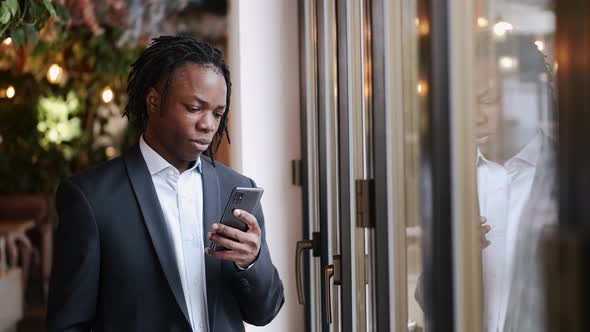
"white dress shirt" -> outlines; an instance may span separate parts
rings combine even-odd
[[[487,218],[487,223],[492,227],[486,237],[491,243],[487,248],[483,249],[482,255],[484,290],[484,323],[485,331],[491,332],[502,331],[506,315],[508,296],[512,279],[513,264],[518,227],[523,209],[530,193],[541,149],[543,135],[539,134],[516,155],[502,165],[487,159],[478,151],[477,168],[478,192],[481,215]]]
[[[151,176],[173,244],[184,295],[193,331],[198,332],[208,332],[208,324],[205,263],[203,236],[203,195],[201,161],[199,157],[194,166],[180,174],[178,170],[169,163],[148,145],[142,136],[140,140],[140,149]]]

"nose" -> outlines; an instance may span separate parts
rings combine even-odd
[[[196,124],[198,130],[208,132],[212,132],[216,130],[217,128],[217,122],[213,114],[213,112],[204,112],[203,114],[198,120]]]
[[[485,108],[485,106],[479,105],[476,115],[476,124],[478,125],[482,125],[488,122],[488,116],[487,111]]]

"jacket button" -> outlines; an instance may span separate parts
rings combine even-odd
[[[239,283],[242,288],[250,288],[250,284],[248,280],[245,278],[240,278]]]

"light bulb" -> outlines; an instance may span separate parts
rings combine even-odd
[[[504,21],[499,21],[501,22],[496,23],[493,28],[494,34],[499,37],[503,37],[506,33],[508,31],[514,30],[513,29],[513,25],[509,23]]]
[[[107,86],[107,87],[104,88],[101,94],[102,99],[104,103],[108,103],[112,101],[114,97],[114,94],[111,88]]]
[[[49,68],[47,74],[47,78],[49,82],[53,84],[57,84],[61,79],[62,78],[63,70],[60,66],[56,64],[52,64]]]
[[[9,86],[6,91],[6,97],[10,99],[14,97],[15,95],[15,88],[13,86]]]

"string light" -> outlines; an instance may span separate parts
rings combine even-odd
[[[420,36],[427,36],[430,32],[430,30],[429,21],[425,19],[426,20],[419,20],[418,28],[418,32]]]
[[[428,85],[426,81],[422,80],[418,81],[417,90],[418,95],[423,97],[428,95]]]
[[[504,21],[499,21],[501,22],[496,23],[493,28],[494,34],[499,37],[503,37],[506,33],[508,31],[514,30],[513,29],[513,25],[509,23]]]
[[[5,40],[4,38],[3,44],[7,46],[11,45],[12,43],[12,38],[8,37]]]
[[[484,28],[488,27],[489,23],[488,19],[484,17],[478,17],[477,20],[477,24],[480,28]]]
[[[101,94],[102,99],[104,103],[108,103],[112,101],[114,97],[114,94],[111,88],[107,86],[107,87],[104,88]]]
[[[513,57],[506,56],[504,57],[500,57],[499,62],[500,67],[505,70],[511,70],[517,67],[518,63],[516,59]]]
[[[9,86],[6,91],[6,97],[10,99],[14,97],[15,95],[15,88],[13,86]]]
[[[542,52],[543,50],[544,52],[545,47],[544,42],[540,40],[536,40],[534,43],[538,49],[538,50]]]
[[[63,68],[56,64],[52,64],[49,68],[47,74],[47,78],[50,83],[55,84],[59,83],[61,81],[63,74]]]

